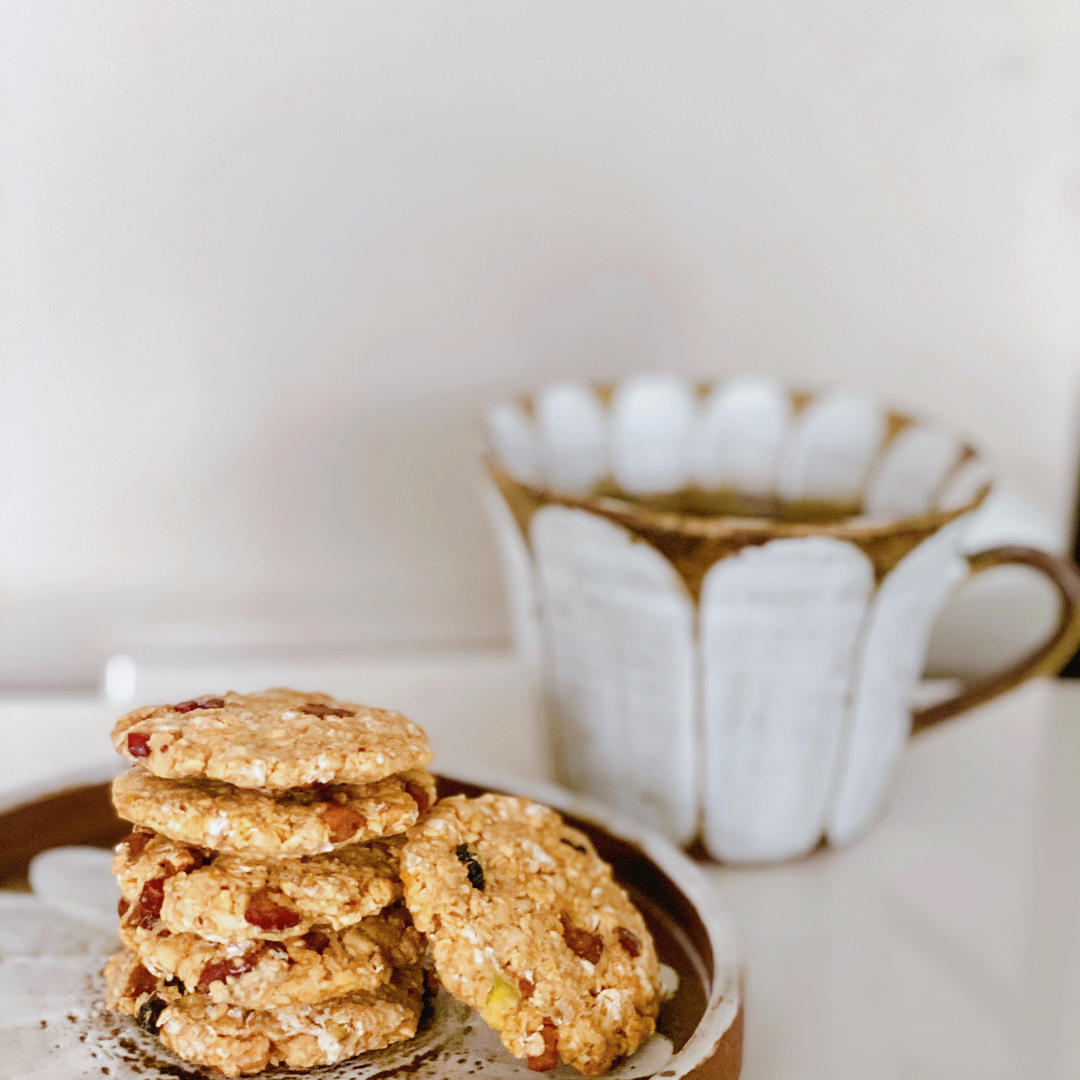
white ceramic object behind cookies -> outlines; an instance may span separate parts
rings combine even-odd
[[[498,491],[497,532],[504,552],[513,611],[527,649],[544,665],[560,778],[660,827],[680,844],[701,838],[712,856],[731,861],[774,860],[806,854],[822,840],[845,843],[865,830],[879,812],[911,724],[911,705],[935,616],[965,571],[964,532],[990,481],[973,450],[941,428],[890,413],[866,395],[842,391],[798,395],[767,379],[739,377],[704,388],[671,375],[634,377],[604,391],[569,383],[538,395],[533,407],[503,406],[492,415],[491,442]],[[859,504],[854,529],[775,529],[759,519],[756,539],[735,538],[695,580],[685,572],[696,537],[626,499],[674,494],[690,488],[723,490],[746,497]],[[666,529],[679,542],[665,548],[655,534]],[[860,526],[877,531],[877,540],[863,542]],[[583,467],[567,459],[585,446]],[[570,434],[577,416],[585,422],[585,432]],[[882,551],[897,537],[898,557]],[[567,434],[563,453],[552,443]]]

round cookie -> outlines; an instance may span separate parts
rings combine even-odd
[[[420,728],[396,712],[342,702],[326,695],[280,688],[247,695],[229,692],[221,696],[206,696],[171,705],[142,707],[121,717],[111,733],[116,751],[158,776],[176,779],[197,777],[220,780],[239,787],[278,790],[324,783],[367,784],[397,773],[426,766],[432,758],[426,737]]]
[[[409,833],[400,864],[406,900],[418,929],[426,933],[438,976],[450,994],[478,1009],[513,1055],[528,1059],[531,1070],[553,1069],[559,1058],[588,1076],[605,1072],[615,1060],[634,1051],[654,1030],[661,994],[657,954],[643,919],[583,833],[566,826],[555,811],[522,798],[486,794],[473,800],[460,796],[441,801]]]
[[[416,822],[434,800],[435,780],[427,770],[412,770],[364,785],[344,784],[322,785],[272,792],[236,787],[214,779],[165,780],[139,766],[116,777],[112,785],[113,804],[121,818],[179,841],[226,852],[278,858],[315,855],[381,837],[399,834]]]
[[[236,944],[215,943],[194,935],[143,928],[130,913],[120,920],[120,940],[156,978],[177,980],[184,991],[204,993],[211,1001],[255,1010],[315,1002],[364,990],[373,991],[390,979],[394,969],[418,964],[423,942],[404,908],[398,907],[365,919],[345,930],[328,933],[318,929],[280,941],[253,940]]]
[[[218,1069],[227,1077],[256,1072],[273,1065],[304,1069],[337,1063],[365,1051],[379,1049],[414,1036],[423,1006],[423,977],[419,968],[400,969],[390,981],[376,990],[337,997],[320,1003],[267,1010],[247,1010],[211,1001],[205,994],[183,993],[150,974],[130,952],[122,951],[111,957],[105,968],[107,1006],[135,1018],[137,1023],[183,1059],[196,1065]]]
[[[121,914],[129,916],[145,929],[156,929],[158,921],[171,933],[190,933],[219,942],[238,942],[255,938],[278,940],[301,935],[316,926],[337,931],[378,913],[401,897],[398,863],[403,837],[391,837],[303,859],[268,860],[210,851],[147,832],[134,831],[117,846],[112,866],[122,893]]]

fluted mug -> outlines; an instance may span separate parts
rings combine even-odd
[[[842,845],[864,832],[879,813],[907,737],[1040,674],[1056,672],[1080,644],[1080,575],[1074,565],[1041,550],[1009,546],[963,556],[964,530],[992,486],[988,470],[976,450],[938,425],[885,408],[865,394],[840,389],[807,394],[755,376],[701,385],[670,375],[635,376],[615,385],[555,384],[526,399],[503,402],[489,412],[487,470],[497,495],[490,500],[507,574],[517,641],[541,664],[560,780],[656,825],[685,846],[698,843],[715,859],[737,862],[779,860],[806,854],[823,841]],[[1023,563],[1049,576],[1061,594],[1061,618],[1048,640],[1021,662],[922,712],[911,709],[934,619],[950,592],[968,574],[1005,563]]]

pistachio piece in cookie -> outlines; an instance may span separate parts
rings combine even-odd
[[[653,1033],[661,997],[659,965],[653,941],[643,918],[583,833],[566,825],[555,811],[525,799],[494,794],[471,799],[459,796],[438,802],[421,822],[409,830],[401,858],[401,876],[407,904],[418,929],[426,934],[437,974],[449,993],[477,1009],[514,1056],[527,1059],[530,1068],[542,1072],[562,1061],[586,1075],[598,1075],[642,1044]]]
[[[111,733],[116,751],[157,776],[171,779],[202,778],[221,781],[239,787],[279,791],[316,784],[365,784],[429,764],[432,755],[424,732],[397,712],[339,701],[327,695],[281,688],[250,694],[229,693],[190,699],[176,704],[142,707],[121,717]]]

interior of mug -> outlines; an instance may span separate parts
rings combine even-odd
[[[798,391],[761,376],[737,376],[702,384],[670,374],[638,375],[609,386],[560,381],[528,398],[496,405],[487,415],[491,457],[517,482],[575,498],[598,498],[648,510],[673,511],[696,517],[731,517],[802,522],[894,522],[934,512],[951,513],[980,502],[991,482],[985,463],[971,446],[936,424],[886,408],[872,397],[852,390]]]

